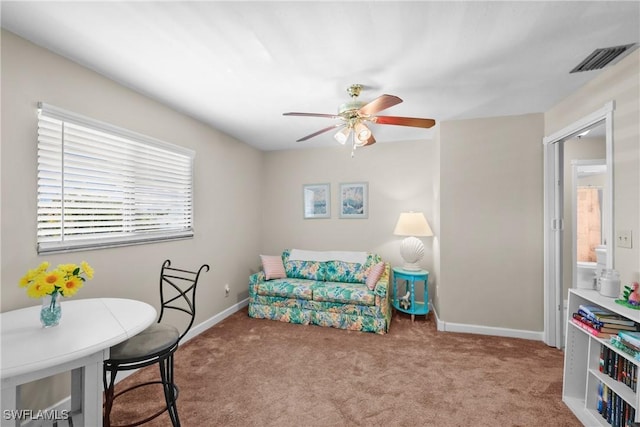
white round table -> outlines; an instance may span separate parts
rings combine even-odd
[[[39,318],[40,305],[36,306],[0,313],[0,377],[2,384],[2,426],[19,426],[18,416],[27,417],[31,414],[17,411],[20,401],[20,388],[22,384],[63,372],[71,371],[71,412],[74,425],[102,426],[102,362],[109,357],[109,348],[139,333],[155,321],[157,313],[151,305],[137,300],[111,298],[62,300],[62,317],[58,326],[47,328],[41,326]]]

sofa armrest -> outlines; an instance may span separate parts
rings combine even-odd
[[[266,277],[264,271],[260,271],[251,275],[250,274],[249,281],[249,287],[248,285],[250,299],[252,299],[256,294],[256,289],[258,284],[265,281]]]
[[[255,284],[263,282],[266,280],[266,276],[264,272],[265,271],[259,271],[259,272],[252,274],[249,279],[249,284]]]
[[[267,276],[265,276],[264,271],[259,271],[256,273],[252,274],[249,278],[249,295],[250,297],[256,294],[256,286],[260,283],[261,283],[265,281]]]
[[[385,262],[385,268],[383,273],[378,281],[375,286],[373,291],[377,295],[383,298],[387,297],[387,295],[390,295],[390,264]]]

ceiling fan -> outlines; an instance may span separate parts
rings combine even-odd
[[[375,115],[381,111],[403,102],[400,97],[384,94],[368,103],[357,100],[363,86],[359,84],[353,84],[346,90],[352,99],[340,106],[337,114],[290,112],[282,114],[286,116],[301,116],[340,119],[337,123],[298,139],[297,142],[305,141],[333,129],[340,128],[333,137],[341,144],[345,144],[351,135],[352,143],[352,157],[356,148],[373,145],[376,141],[371,131],[367,125],[369,123],[427,128],[435,126],[435,120],[424,118],[416,118],[392,116],[381,116]]]

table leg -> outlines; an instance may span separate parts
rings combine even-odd
[[[19,427],[21,423],[19,418],[17,409],[19,403],[20,385],[8,384],[6,387],[3,383],[1,399],[2,417],[1,427]]]
[[[84,412],[87,420],[91,420],[97,427],[102,427],[102,402],[103,398],[102,394],[103,384],[102,379],[104,356],[102,358],[89,365],[85,369],[85,379],[84,384],[85,388],[84,397],[86,405]],[[106,353],[106,357],[108,358],[109,351],[107,348],[104,352]]]
[[[72,370],[71,410],[71,414],[73,418],[74,425],[89,425],[98,427],[102,427],[102,370],[104,357],[102,352],[96,355],[92,355],[90,360],[83,366]],[[108,349],[106,353],[108,357]]]
[[[70,413],[73,415],[81,413],[83,408],[83,397],[82,393],[83,389],[84,377],[83,367],[82,367],[71,370],[71,400]]]
[[[412,312],[416,313],[415,312],[416,310],[415,301],[415,279],[412,277],[410,281],[411,293],[411,306]],[[415,314],[410,315],[413,323],[415,319]]]

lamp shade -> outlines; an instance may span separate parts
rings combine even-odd
[[[419,236],[424,237],[429,236],[433,236],[433,233],[423,213],[421,212],[402,212],[398,220],[394,231],[394,235],[403,236]]]
[[[348,138],[351,131],[352,130],[348,127],[344,127],[343,129],[337,132],[334,136],[334,137],[339,143],[344,145],[346,142]]]
[[[355,130],[358,141],[361,143],[367,142],[367,141],[371,136],[371,132],[369,128],[361,122],[358,122],[355,126],[354,130]]]

